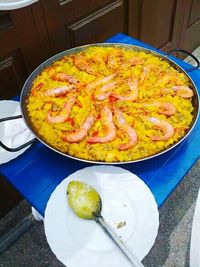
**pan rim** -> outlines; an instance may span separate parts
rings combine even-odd
[[[65,50],[60,52],[49,58],[43,62],[35,69],[33,71],[29,76],[25,82],[22,89],[20,96],[20,103],[21,113],[26,125],[29,129],[36,137],[43,144],[57,153],[69,158],[80,161],[93,164],[119,165],[126,164],[134,163],[148,160],[162,155],[173,149],[185,141],[194,128],[197,122],[199,115],[199,95],[198,90],[193,80],[187,72],[177,63],[172,59],[167,56],[164,52],[136,45],[131,44],[115,43],[96,43],[92,44],[89,44],[76,47]],[[193,88],[194,95],[196,103],[196,108],[197,110],[195,115],[186,134],[175,143],[163,150],[155,154],[142,158],[134,160],[113,162],[97,161],[89,160],[76,157],[60,151],[52,146],[42,139],[38,133],[34,128],[28,121],[27,117],[28,117],[25,105],[26,100],[31,88],[29,85],[42,70],[48,66],[49,66],[55,61],[60,59],[66,55],[70,55],[71,54],[76,53],[92,46],[99,46],[106,47],[113,46],[120,47],[142,51],[147,52],[163,59],[167,61],[179,70],[183,72],[188,78]],[[27,94],[25,93],[28,87],[30,87]]]

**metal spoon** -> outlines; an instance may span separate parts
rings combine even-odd
[[[100,196],[96,190],[91,186],[79,181],[71,181],[68,185],[67,192],[68,198],[68,202],[70,206],[73,210],[77,216],[83,219],[95,220],[101,227],[104,231],[117,246],[126,257],[133,267],[142,267],[143,265],[132,252],[131,253],[124,243],[119,237],[112,227],[107,223],[101,214],[102,202]]]

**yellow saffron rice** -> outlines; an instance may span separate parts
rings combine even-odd
[[[136,160],[148,157],[164,150],[171,146],[183,137],[191,123],[193,115],[192,96],[186,98],[178,94],[173,88],[183,86],[191,89],[190,82],[186,75],[169,65],[169,63],[152,54],[134,50],[116,47],[110,47],[92,46],[74,55],[65,56],[41,72],[33,82],[32,89],[26,102],[29,117],[33,126],[39,134],[40,138],[57,150],[67,154],[81,159],[104,162],[123,162]],[[103,143],[94,143],[88,142],[89,138],[93,136],[97,136],[102,137],[108,135],[108,130],[105,126],[102,120],[102,110],[105,106],[109,108],[113,114],[112,120],[116,128],[116,135],[113,140]],[[136,144],[128,149],[120,150],[118,145],[130,142],[130,136],[118,126],[114,113],[115,109],[120,110],[122,113],[127,125],[131,126],[137,134],[137,140]],[[76,142],[67,142],[64,137],[80,129],[85,119],[89,114],[93,114],[95,118],[95,122],[89,130],[86,137]],[[93,81],[102,79],[112,74],[116,74],[108,83],[116,81],[112,89],[101,93],[108,93],[104,100],[99,100],[94,97],[95,92],[99,92],[106,83],[99,84],[92,89],[88,89],[87,85]],[[172,137],[167,140],[154,141],[151,136],[163,136],[163,131],[147,119],[148,117],[168,122],[172,126],[174,130]],[[66,102],[71,96],[75,96],[76,98],[69,115],[65,121],[56,123],[50,123],[47,119],[48,114],[54,117],[64,114],[64,107]],[[124,100],[115,96],[124,96],[130,94],[131,88],[127,85],[130,79],[137,81],[138,95],[135,100]],[[172,104],[176,110],[174,114],[168,115],[159,112],[159,105],[167,102]],[[73,85],[71,89],[62,95],[57,95],[53,93],[56,88]],[[66,74],[74,80],[63,81],[52,78],[56,74],[62,74]]]

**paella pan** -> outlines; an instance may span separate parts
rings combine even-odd
[[[51,58],[38,67],[30,76],[26,82],[22,91],[21,98],[22,113],[27,125],[41,142],[57,152],[69,157],[88,162],[114,164],[134,162],[148,159],[159,155],[173,148],[185,139],[193,128],[197,119],[199,107],[198,94],[194,84],[185,71],[168,58],[150,50],[131,45],[113,44],[94,44],[71,49],[63,52]]]

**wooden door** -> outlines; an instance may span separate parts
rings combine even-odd
[[[27,75],[27,71],[25,62],[24,57],[17,40],[18,38],[15,26],[13,21],[14,17],[10,12],[0,12],[0,70],[0,99],[8,99],[13,96],[20,92],[20,90]]]
[[[55,0],[42,0],[42,4],[45,16],[52,51],[55,53],[76,46],[97,42],[102,42],[107,38],[119,32],[127,32],[127,12],[126,1],[120,0],[111,1],[109,0]]]
[[[136,0],[134,1],[130,1],[130,5],[129,14],[133,15],[129,15],[130,19],[129,24],[129,31],[130,35],[135,36],[142,41],[162,50],[167,51],[178,45],[181,25],[181,21],[183,14],[183,0],[150,0]],[[135,18],[135,20],[132,19]]]
[[[0,100],[10,99],[20,94],[24,82],[32,70],[40,64],[50,53],[49,46],[47,42],[48,38],[45,27],[44,21],[42,17],[42,10],[39,2],[31,6],[17,10],[11,11],[1,11],[0,14]],[[19,202],[22,198],[18,192],[7,182],[5,178],[0,175],[0,218],[4,215]],[[35,16],[37,16],[37,20],[35,20]]]
[[[200,47],[200,1],[198,0],[184,0],[184,18],[182,30],[181,35],[181,39],[180,46],[190,52],[194,51],[199,45]]]
[[[41,18],[42,13],[40,7],[40,3],[33,4],[34,5],[17,10],[9,11],[0,11],[0,99],[9,99],[20,93],[24,82],[32,70],[48,56],[48,46],[45,42],[48,38],[45,32],[44,23]],[[37,13],[37,22],[35,22],[34,13]]]

